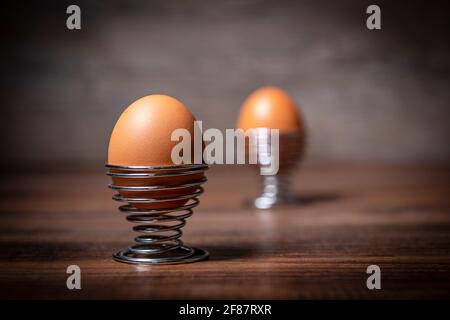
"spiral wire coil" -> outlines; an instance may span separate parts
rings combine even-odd
[[[112,189],[119,192],[112,197],[115,201],[128,203],[120,206],[119,210],[127,215],[126,220],[135,224],[132,229],[140,235],[135,237],[135,243],[112,255],[114,259],[121,262],[140,264],[169,264],[193,262],[207,258],[209,254],[204,250],[190,247],[184,244],[180,238],[187,219],[193,214],[193,208],[199,204],[199,197],[204,191],[202,186],[207,180],[203,173],[208,169],[208,165],[186,165],[165,167],[117,166],[106,164],[107,176],[112,177],[112,182],[108,186]],[[183,178],[182,182],[177,182],[166,185],[147,183],[148,179],[156,179],[173,180]],[[135,183],[127,183],[123,186],[123,181],[130,181]]]
[[[305,136],[302,131],[279,134],[279,142],[278,155],[279,169],[278,173],[273,175],[266,175],[262,176],[262,193],[257,197],[248,201],[248,204],[259,209],[267,209],[284,204],[294,204],[300,202],[300,198],[291,192],[292,177],[303,155],[305,142]],[[270,137],[269,131],[264,129],[257,129],[256,138],[256,143],[250,146],[250,152],[258,155],[258,167],[270,166],[271,164],[266,161],[270,161],[271,157],[277,155],[272,155],[272,142]],[[264,158],[264,164],[259,161]]]

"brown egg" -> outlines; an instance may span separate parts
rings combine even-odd
[[[163,95],[149,95],[134,102],[121,114],[113,130],[110,140],[108,152],[108,163],[112,165],[125,166],[174,166],[171,157],[172,149],[179,141],[171,141],[171,135],[174,130],[180,128],[187,129],[191,134],[191,144],[193,153],[194,123],[195,119],[191,112],[179,100]],[[194,172],[188,175],[170,176],[152,176],[143,178],[127,177],[112,177],[113,185],[126,187],[139,186],[178,186],[200,180],[204,177],[203,173]],[[128,198],[167,198],[185,195],[196,191],[197,187],[184,187],[179,189],[159,190],[133,191],[118,190],[121,195]],[[175,207],[185,204],[186,200],[173,200],[159,203],[130,203],[136,207],[142,209],[154,209]],[[131,173],[118,169],[110,169],[110,172],[119,173]],[[131,171],[133,173],[150,173],[147,169]]]
[[[241,108],[238,120],[237,127],[245,130],[255,128],[264,128],[279,129],[280,133],[297,130],[303,130],[303,124],[295,101],[284,91],[275,87],[264,87],[255,91],[246,99]]]
[[[246,99],[241,108],[237,123],[238,128],[246,130],[259,128],[280,129],[279,152],[279,174],[296,165],[304,153],[305,141],[305,130],[303,121],[298,107],[293,99],[284,90],[274,87],[264,87],[255,91]]]
[[[190,131],[193,140],[194,134],[194,123],[195,119],[191,112],[177,99],[164,95],[150,95],[139,99],[126,108],[119,118],[114,128],[110,139],[108,153],[108,163],[113,165],[136,166],[167,166],[174,165],[171,159],[171,154],[172,148],[179,142],[175,141],[171,141],[171,135],[174,130],[178,128],[184,128]]]

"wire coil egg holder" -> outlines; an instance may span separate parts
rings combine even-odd
[[[119,166],[106,164],[107,174],[113,180],[107,187],[119,192],[112,197],[115,201],[128,203],[119,207],[120,211],[127,214],[127,221],[134,223],[133,231],[140,233],[135,239],[135,243],[113,254],[113,258],[117,261],[126,263],[151,265],[158,264],[170,264],[187,263],[205,259],[210,255],[206,250],[186,246],[180,238],[187,219],[193,214],[193,208],[199,204],[199,197],[204,191],[202,186],[207,180],[203,174],[208,168],[207,164],[157,167],[153,166]],[[173,183],[167,184],[147,184],[144,179],[156,179],[167,179]],[[117,184],[117,181],[129,181],[132,183]],[[181,178],[182,182],[172,180]],[[136,185],[131,185],[137,181],[141,181]],[[150,196],[152,192],[158,194]]]
[[[291,191],[292,177],[296,168],[297,168],[303,155],[305,142],[305,135],[301,130],[285,133],[280,133],[279,138],[279,170],[277,174],[273,175],[262,175],[262,191],[260,195],[253,199],[247,200],[247,205],[261,209],[269,209],[281,205],[289,205],[301,203],[302,199]],[[271,151],[271,142],[269,130],[262,128],[256,129],[256,143],[250,146],[249,152],[257,155],[258,163],[258,167],[270,167]]]

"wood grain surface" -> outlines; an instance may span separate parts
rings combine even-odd
[[[450,169],[442,166],[353,166],[349,164],[304,166],[296,175],[295,190],[305,198],[304,205],[264,211],[249,209],[242,205],[243,201],[257,192],[257,177],[251,169],[237,167],[214,167],[208,173],[209,180],[200,204],[184,229],[184,242],[206,249],[212,254],[209,260],[190,264],[166,266],[135,266],[114,262],[111,253],[131,243],[134,235],[114,201],[101,165],[98,170],[86,169],[72,170],[56,169],[2,174],[0,202],[0,299],[26,298],[53,299],[167,299],[221,298],[274,299],[363,299],[450,298]],[[372,264],[379,265],[382,273],[382,290],[366,289],[366,267]],[[82,290],[66,289],[66,267],[73,264],[80,266],[82,273]]]

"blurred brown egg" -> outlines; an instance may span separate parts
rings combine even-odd
[[[280,133],[297,130],[303,130],[303,124],[295,101],[284,91],[275,87],[264,87],[255,91],[246,99],[241,108],[238,120],[237,127],[246,130],[256,128],[262,128],[279,129]]]
[[[304,122],[299,108],[295,102],[286,92],[279,88],[273,87],[263,87],[253,92],[244,102],[241,108],[237,123],[237,127],[244,130],[261,128],[276,129],[280,129],[279,146],[279,173],[287,172],[291,168],[295,167],[303,155],[305,147],[305,131]],[[255,146],[249,145],[250,149],[254,150]]]

